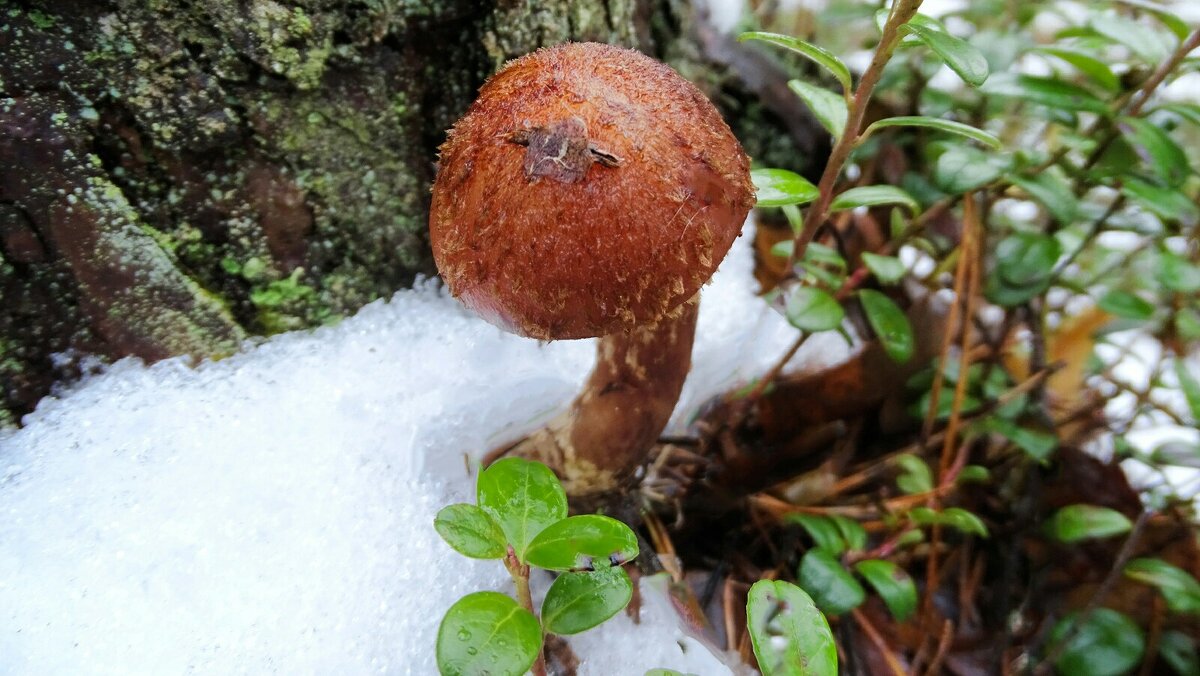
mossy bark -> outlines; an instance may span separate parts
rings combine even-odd
[[[424,229],[437,146],[485,78],[507,59],[564,40],[593,40],[632,46],[667,60],[713,93],[723,87],[720,71],[705,63],[689,33],[692,19],[683,0],[93,0],[0,2],[0,196],[0,427],[12,424],[58,381],[77,375],[84,354],[110,359],[131,355],[150,360],[184,354],[206,359],[229,354],[246,338],[330,322],[433,272]]]

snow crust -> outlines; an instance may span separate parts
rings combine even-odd
[[[445,609],[462,595],[482,588],[512,592],[499,563],[466,560],[443,545],[431,524],[438,508],[472,498],[471,460],[494,445],[533,428],[566,405],[591,367],[592,341],[541,344],[504,333],[470,315],[431,281],[369,306],[337,326],[277,336],[230,358],[192,368],[177,360],[148,367],[128,359],[38,407],[22,430],[0,437],[0,673],[75,674],[144,673],[433,674],[436,627]],[[677,432],[704,400],[767,369],[797,334],[755,295],[749,237],[743,236],[704,295],[693,370],[672,427]],[[643,584],[648,600],[640,627],[621,617],[576,640],[584,674],[640,674],[654,666],[707,675],[731,672],[717,656],[683,633],[660,592]],[[839,337],[810,341],[795,359],[810,366],[839,359],[846,353]]]

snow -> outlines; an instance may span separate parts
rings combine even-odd
[[[1164,357],[1162,344],[1141,331],[1129,330],[1107,336],[1108,343],[1097,345],[1096,354],[1106,363],[1112,365],[1113,376],[1137,390],[1151,392],[1154,400],[1184,420],[1188,418],[1186,397],[1172,369],[1168,368],[1155,383],[1151,367]],[[1200,467],[1166,466],[1157,469],[1136,458],[1129,458],[1120,462],[1134,488],[1151,494],[1180,496],[1190,499],[1200,508]],[[1200,428],[1178,424],[1162,413],[1154,412],[1143,416],[1121,436],[1133,447],[1148,455],[1163,444],[1175,442],[1191,447],[1200,447]],[[1127,420],[1132,418],[1137,405],[1136,396],[1126,391],[1111,398],[1104,409],[1112,420]],[[1200,361],[1194,355],[1183,359],[1195,375]],[[1097,446],[1107,451],[1112,439],[1100,439]]]
[[[178,359],[149,366],[125,360],[38,407],[21,430],[0,437],[0,673],[75,674],[146,673],[433,674],[436,627],[446,607],[468,592],[484,589],[511,591],[499,562],[473,562],[450,551],[431,526],[438,508],[471,496],[470,458],[539,424],[566,405],[591,366],[592,341],[541,344],[504,333],[473,317],[431,281],[371,305],[334,327],[281,335],[227,359],[191,368]],[[796,337],[793,329],[754,295],[749,237],[742,237],[703,297],[693,372],[675,415],[674,432],[710,397],[765,370]],[[654,666],[701,674],[730,673],[722,659],[683,634],[661,593],[645,585],[648,610],[640,627],[621,617],[575,640],[585,674],[639,674]],[[795,363],[830,363],[846,354],[840,337],[808,343]]]

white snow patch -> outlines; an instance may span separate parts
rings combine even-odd
[[[337,326],[277,336],[228,359],[191,368],[176,360],[148,366],[125,360],[56,399],[47,398],[19,430],[0,439],[0,673],[183,673],[434,673],[434,638],[442,612],[461,595],[480,589],[509,590],[500,564],[467,560],[444,546],[431,526],[435,512],[447,503],[471,498],[470,458],[536,425],[566,405],[591,366],[593,341],[539,343],[504,333],[469,314],[431,282],[366,307]],[[764,371],[795,338],[795,331],[755,296],[749,236],[743,236],[704,295],[693,369],[672,427],[677,432],[704,400]],[[586,674],[640,673],[652,665],[709,675],[730,672],[716,656],[685,635],[649,588],[649,611],[641,627],[615,620],[576,640]],[[842,339],[811,340],[793,362],[814,366],[844,357]]]
[[[1137,329],[1108,336],[1108,343],[1096,346],[1097,355],[1112,367],[1113,377],[1135,389],[1148,391],[1152,399],[1170,410],[1180,419],[1186,420],[1189,416],[1186,398],[1172,368],[1161,374],[1159,383],[1154,383],[1151,365],[1163,358],[1163,345]],[[1175,494],[1191,499],[1200,507],[1200,470],[1193,467],[1163,466],[1160,471],[1133,457],[1121,463],[1135,489],[1166,494]],[[1200,446],[1200,431],[1197,427],[1177,424],[1165,414],[1157,412],[1141,416],[1123,435],[1128,444],[1148,454],[1164,443],[1175,442],[1194,447]],[[1113,420],[1127,420],[1133,417],[1137,401],[1133,394],[1125,392],[1109,399],[1104,409]],[[1197,374],[1200,361],[1193,356],[1183,358],[1193,374]]]

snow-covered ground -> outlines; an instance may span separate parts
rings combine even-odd
[[[510,587],[499,563],[465,560],[441,542],[431,524],[440,506],[471,498],[470,458],[542,422],[568,402],[591,366],[592,340],[543,344],[504,333],[470,315],[432,282],[368,306],[335,327],[278,336],[229,359],[192,368],[173,360],[149,367],[126,360],[39,407],[19,430],[0,439],[0,673],[45,674],[142,673],[341,673],[433,674],[436,626],[448,605],[467,592]],[[675,419],[682,422],[709,397],[768,368],[796,334],[754,294],[748,237],[743,236],[704,295],[693,371]],[[679,630],[666,600],[651,594],[640,628],[622,615],[577,642],[585,674],[640,674],[657,665],[707,675],[729,672],[711,653]],[[845,352],[840,337],[811,342],[796,359],[832,362]]]

